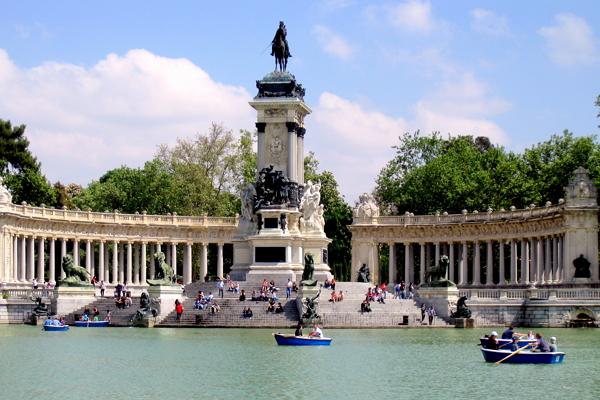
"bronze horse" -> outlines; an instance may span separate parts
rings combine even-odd
[[[275,70],[279,69],[280,72],[286,71],[288,58],[289,50],[286,45],[283,35],[277,35],[273,42],[273,51],[275,58]]]

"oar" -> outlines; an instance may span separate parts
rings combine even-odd
[[[527,344],[527,345],[513,352],[509,355],[506,357],[495,363],[495,365],[498,365],[506,360],[519,353],[530,346],[531,346],[531,344]]]

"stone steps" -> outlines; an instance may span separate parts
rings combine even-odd
[[[67,323],[71,324],[78,319],[78,316],[82,315],[85,308],[92,310],[95,306],[100,312],[100,319],[103,321],[107,314],[107,310],[111,310],[111,326],[130,326],[130,322],[139,307],[139,297],[132,297],[133,305],[126,309],[121,309],[117,308],[114,297],[105,297],[103,298],[98,298],[93,302],[85,306],[80,308],[65,316]]]

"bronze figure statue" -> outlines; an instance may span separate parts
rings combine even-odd
[[[304,302],[306,309],[302,315],[302,321],[306,324],[310,324],[312,320],[320,318],[320,317],[317,313],[317,306],[318,302],[317,300],[321,293],[321,287],[318,292],[313,298],[308,298],[310,297],[305,298]]]
[[[451,313],[451,318],[470,318],[471,316],[471,310],[467,307],[466,303],[467,297],[465,296],[461,296],[463,297],[460,297],[457,303],[457,307],[456,311]]]
[[[159,286],[163,285],[166,286],[173,285],[172,277],[174,275],[172,267],[168,265],[165,261],[165,254],[162,252],[158,252],[154,254],[155,270],[155,279],[147,279],[147,283],[151,286]]]
[[[289,47],[287,40],[287,30],[284,22],[280,20],[279,26],[274,37],[272,41],[272,49],[271,56],[275,56],[275,71],[279,65],[279,71],[286,71],[287,65],[287,59],[292,56],[290,52]]]
[[[302,286],[316,286],[317,282],[314,278],[314,259],[312,254],[307,253],[304,258],[304,270],[302,276],[302,280],[300,284]]]
[[[368,266],[364,263],[360,268],[358,272],[358,274],[357,281],[366,283],[370,282],[370,272]]]
[[[590,266],[591,264],[582,254],[572,262],[575,268],[574,278],[589,278],[591,277]]]
[[[57,286],[91,286],[90,280],[90,274],[85,268],[75,265],[75,264],[71,255],[68,254],[63,257],[62,262],[62,268],[65,274],[65,278],[57,281]]]

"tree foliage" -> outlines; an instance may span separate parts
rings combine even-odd
[[[305,181],[321,182],[321,200],[324,206],[325,232],[328,238],[333,239],[328,248],[329,264],[333,273],[338,280],[350,280],[351,252],[351,235],[347,226],[352,223],[352,214],[351,209],[338,190],[338,184],[332,172],[326,171],[318,172],[318,168],[319,162],[311,151],[305,158],[304,162],[305,170]]]
[[[554,135],[547,141],[536,145],[519,154],[507,151],[501,147],[492,145],[486,137],[461,136],[444,139],[438,134],[423,136],[418,132],[413,134],[407,133],[400,138],[401,143],[395,147],[396,155],[380,173],[377,182],[376,193],[384,210],[394,213],[412,212],[416,214],[425,214],[439,212],[460,213],[462,209],[477,210],[508,208],[513,205],[521,208],[533,203],[540,205],[548,201],[555,203],[564,195],[564,189],[574,170],[580,166],[588,168],[595,179],[600,177],[599,163],[600,149],[595,137],[575,137],[567,130],[561,135]]]
[[[16,126],[12,126],[10,121],[0,120],[0,173],[6,186],[12,193],[14,203],[20,203],[24,201],[33,205],[54,205],[55,201],[55,191],[48,181],[41,173],[41,165],[29,150],[29,142],[25,135],[25,125]]]

